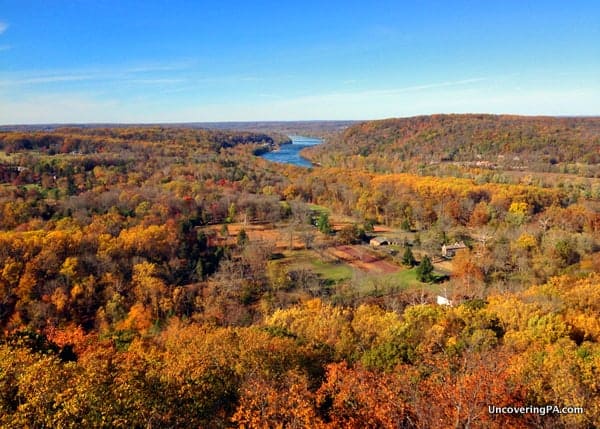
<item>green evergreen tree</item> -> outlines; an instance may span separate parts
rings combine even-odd
[[[329,222],[329,218],[327,213],[323,212],[318,217],[316,225],[319,231],[325,234],[330,234],[332,231],[331,226]]]
[[[412,267],[416,265],[416,261],[414,257],[413,253],[410,247],[406,245],[405,250],[402,259],[402,264],[408,266]]]
[[[433,277],[432,273],[434,268],[431,262],[431,259],[427,255],[424,256],[416,270],[417,275],[417,279],[422,282],[426,282],[428,283],[432,281]]]
[[[405,218],[401,223],[401,229],[405,231],[411,231],[411,224],[409,219],[407,218]]]

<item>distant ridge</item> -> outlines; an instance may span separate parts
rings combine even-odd
[[[418,164],[453,163],[475,163],[491,167],[501,164],[505,167],[521,166],[541,170],[560,163],[600,164],[600,117],[568,117],[468,114],[437,114],[404,118],[397,118],[363,122],[350,127],[326,145],[311,150],[310,158],[325,165],[332,165],[336,159],[345,161],[349,157],[357,157],[367,160],[377,160],[378,166],[402,163]]]
[[[335,120],[331,121],[323,120],[316,120],[312,121],[256,121],[208,122],[156,123],[74,123],[46,124],[0,125],[0,131],[51,131],[60,128],[132,128],[147,127],[209,129],[250,130],[283,130],[287,129],[294,130],[320,130],[327,131],[343,129],[355,124],[360,121],[343,121]]]

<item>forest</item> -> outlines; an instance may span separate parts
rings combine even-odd
[[[327,147],[315,148],[315,157],[321,164],[331,166],[366,166],[377,171],[400,172],[412,171],[441,172],[445,174],[458,168],[477,167],[494,170],[532,171],[554,173],[575,173],[589,177],[598,177],[597,165],[600,160],[597,148],[600,141],[600,119],[596,117],[533,117],[481,114],[476,115],[440,114],[435,115],[383,120],[366,122],[349,128],[332,140]]]
[[[359,123],[236,126],[232,129],[164,126],[90,127],[0,130],[0,427],[30,427],[399,428],[592,428],[600,426],[600,118],[563,118],[475,115],[436,115]],[[258,156],[288,142],[293,130],[325,138],[325,143],[304,151],[313,168],[271,163]],[[491,413],[489,407],[558,407],[551,413]]]

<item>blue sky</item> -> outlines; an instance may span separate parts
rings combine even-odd
[[[434,113],[469,112],[564,115],[600,115],[600,3],[596,1],[482,1],[478,0],[440,1],[256,1],[237,2],[104,0],[0,0],[0,124],[86,122],[161,122],[338,119],[369,119]]]

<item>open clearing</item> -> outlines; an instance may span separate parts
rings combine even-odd
[[[227,236],[223,236],[221,232],[222,224],[206,227],[206,230],[212,231],[214,238],[214,244],[223,245],[232,245],[236,243],[240,230],[244,229],[250,242],[263,242],[273,244],[278,251],[289,250],[291,242],[293,250],[300,250],[305,249],[305,244],[299,232],[290,230],[286,225],[272,224],[273,223],[257,224],[229,223],[231,224],[225,224],[227,228]],[[322,243],[324,239],[320,233],[315,230],[310,232],[313,236],[313,246]]]
[[[303,269],[307,269],[319,275],[324,280],[337,283],[351,278],[354,272],[353,268],[345,263],[325,255],[321,256],[315,250],[301,250],[297,251],[283,251],[284,258],[272,261],[270,262],[276,264],[285,266],[288,271]]]
[[[388,261],[381,258],[373,253],[363,246],[341,245],[327,249],[327,252],[332,256],[345,262],[354,267],[366,272],[373,273],[387,274],[394,273],[400,270],[400,267]]]
[[[325,251],[317,252],[306,249],[306,244],[301,238],[301,234],[297,231],[291,231],[285,224],[274,224],[270,223],[258,224],[231,223],[226,225],[227,229],[227,235],[223,235],[221,231],[222,225],[214,225],[206,227],[205,231],[211,231],[213,245],[234,245],[241,229],[245,230],[251,242],[261,242],[273,244],[277,251],[286,253],[293,250],[289,256],[297,257],[302,254],[302,260],[309,260],[314,264],[313,271],[318,272],[319,264],[341,263],[349,269],[354,268],[366,273],[376,274],[391,274],[406,270],[364,245],[345,245],[331,246],[324,235],[315,230],[310,232],[313,236],[312,248],[326,247]],[[434,262],[434,267],[439,274],[452,274],[452,260],[442,260]],[[385,233],[401,233],[391,228],[377,225],[376,232],[380,234]],[[422,256],[421,252],[415,249],[415,255],[419,260]],[[343,277],[349,278],[350,274],[346,270]],[[402,236],[398,240],[406,238]],[[411,233],[402,233],[406,235]]]

